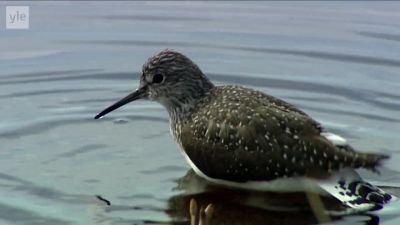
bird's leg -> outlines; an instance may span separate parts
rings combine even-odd
[[[325,208],[323,203],[319,195],[316,193],[312,191],[306,191],[305,193],[307,197],[308,201],[313,212],[319,223],[327,223],[331,222],[331,221],[330,217],[326,214],[324,208]]]

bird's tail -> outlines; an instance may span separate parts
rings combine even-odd
[[[321,133],[321,135],[325,137],[327,139],[338,148],[344,151],[351,156],[352,160],[352,167],[355,168],[365,168],[373,171],[374,172],[378,173],[380,172],[376,169],[382,165],[384,160],[388,159],[389,157],[388,155],[371,153],[363,153],[357,152],[348,144],[347,140],[340,136],[333,133],[325,132]]]
[[[354,166],[354,168],[360,168],[360,167],[368,169],[374,172],[379,173],[378,169],[376,169],[382,165],[384,160],[388,159],[390,157],[387,155],[382,154],[366,153],[355,153]]]

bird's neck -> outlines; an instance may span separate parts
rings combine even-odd
[[[199,103],[203,101],[211,92],[211,90],[214,86],[211,84],[204,87],[200,88],[202,89],[193,90],[193,92],[185,92],[186,94],[173,95],[177,97],[170,96],[169,98],[162,101],[162,103],[168,111],[170,118],[171,123],[176,124],[181,124],[188,120],[196,109]]]
[[[193,111],[196,107],[197,103],[198,102],[194,99],[180,104],[178,106],[174,106],[169,108],[167,108],[170,118],[171,123],[175,124],[180,123],[182,123],[188,119],[193,112]]]

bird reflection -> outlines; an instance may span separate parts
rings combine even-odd
[[[225,224],[234,225],[239,224],[244,225],[257,225],[266,224],[271,225],[278,224],[282,225],[287,224],[293,225],[298,224],[317,224],[337,221],[342,219],[351,220],[351,216],[338,216],[345,208],[334,199],[313,194],[311,197],[305,193],[280,193],[258,192],[228,188],[214,185],[196,175],[192,169],[183,177],[178,179],[176,189],[181,191],[181,193],[171,197],[168,201],[168,208],[166,211],[173,220],[172,224],[211,225],[217,224],[220,225]],[[365,214],[357,217],[357,224],[369,224],[367,225],[379,224],[379,216]],[[334,211],[336,215],[326,213],[331,211]],[[310,201],[318,201],[317,204]]]
[[[186,175],[180,178],[176,181],[177,185],[174,190],[180,193],[170,197],[167,201],[166,209],[154,208],[152,210],[163,211],[170,216],[170,221],[165,221],[149,220],[143,221],[126,219],[125,220],[118,216],[118,221],[124,224],[141,224],[145,223],[158,224],[187,225],[259,225],[267,224],[272,225],[278,224],[283,225],[324,224],[338,222],[342,224],[379,225],[380,219],[378,216],[367,212],[362,214],[348,214],[347,209],[342,204],[335,199],[310,193],[279,193],[252,191],[231,188],[215,185],[196,175],[193,170],[189,170]],[[149,207],[126,205],[116,205],[112,203],[112,199],[107,199],[99,195],[95,197],[102,206],[94,212],[93,219],[96,224],[112,224],[115,218],[112,215],[113,212],[123,212],[149,210]]]

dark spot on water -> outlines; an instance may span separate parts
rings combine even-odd
[[[126,118],[116,118],[118,119],[114,119],[113,122],[115,124],[125,124],[129,122]]]
[[[99,195],[96,195],[96,198],[101,201],[105,203],[109,206],[111,205],[111,202],[108,200]]]

